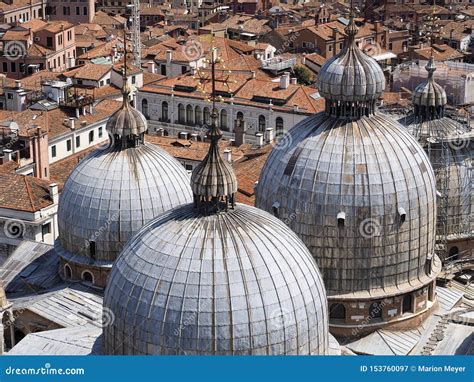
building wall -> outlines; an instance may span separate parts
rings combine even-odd
[[[185,109],[185,117],[187,105],[191,105],[194,111],[198,105],[203,113],[204,107],[210,108],[210,104],[201,99],[187,98],[139,91],[137,97],[137,108],[143,112],[142,105],[144,98],[148,103],[148,113],[143,113],[149,117],[149,133],[155,133],[157,129],[164,128],[169,135],[174,136],[183,131],[193,133],[197,133],[203,136],[206,134],[207,129],[198,124],[194,124],[194,112],[193,115],[193,122],[189,123],[180,123],[178,116],[178,112],[179,104],[183,104]],[[296,124],[306,118],[309,114],[298,112],[290,108],[284,111],[270,109],[269,105],[254,106],[225,103],[216,105],[220,115],[222,110],[227,111],[227,128],[221,127],[225,138],[230,139],[234,138],[234,121],[237,117],[237,112],[243,112],[243,120],[247,122],[247,128],[246,137],[248,142],[252,143],[256,141],[255,133],[265,133],[265,130],[259,130],[258,119],[260,115],[264,116],[266,120],[266,124],[265,128],[276,128],[276,118],[283,118],[283,129],[285,133]],[[162,113],[162,102],[168,102],[168,113],[169,123],[165,123],[161,121]]]
[[[13,23],[19,21],[26,22],[33,19],[43,19],[46,13],[46,0],[35,1],[35,4],[27,4],[23,6],[0,13],[0,22],[5,23]]]
[[[68,1],[50,0],[50,20],[66,20],[72,23],[92,23],[95,13],[95,1],[91,0],[73,1]]]
[[[108,136],[105,126],[107,122],[103,121],[81,128],[76,124],[80,124],[80,119],[75,121],[76,129],[68,133],[52,139],[49,142],[49,153],[48,155],[50,164],[54,163],[76,153],[96,145],[107,142]],[[93,140],[89,143],[89,134],[93,131]],[[76,139],[79,138],[80,142],[79,146],[76,145]],[[56,154],[53,158],[53,147],[55,147]],[[68,148],[68,141],[70,141],[71,146],[69,151]],[[102,133],[100,137],[100,128],[102,128]]]

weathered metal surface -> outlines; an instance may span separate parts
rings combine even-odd
[[[327,305],[323,282],[311,255],[295,234],[279,220],[261,210],[240,204],[228,212],[205,215],[191,205],[181,207],[164,214],[143,228],[127,245],[112,269],[105,293],[104,306],[112,312],[115,318],[114,323],[104,329],[105,354],[327,354],[329,345]]]
[[[66,182],[60,196],[58,212],[59,240],[62,249],[74,256],[90,258],[90,242],[95,241],[95,259],[99,262],[113,263],[126,241],[146,223],[159,214],[170,209],[192,201],[191,189],[189,185],[189,176],[181,164],[164,151],[153,145],[144,144],[137,147],[120,150],[109,149],[95,151],[81,161]]]

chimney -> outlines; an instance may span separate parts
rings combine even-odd
[[[253,70],[251,71],[252,75],[252,79],[255,79],[256,77],[256,71]]]
[[[297,78],[296,77],[292,77],[291,80],[291,84],[296,85],[297,83]]]
[[[265,135],[265,142],[268,143],[272,142],[274,138],[273,137],[273,128],[266,128]]]
[[[235,146],[238,147],[245,143],[245,134],[247,126],[246,122],[235,118],[234,123],[234,128]]]
[[[53,183],[49,185],[49,194],[52,199],[54,204],[57,204],[59,200],[58,185],[55,183]]]
[[[154,61],[150,61],[147,63],[148,67],[148,72],[151,73],[155,73],[156,71],[156,65]]]
[[[301,61],[302,65],[305,65],[306,63],[306,56],[305,58],[306,54],[304,52],[302,55]]]
[[[75,128],[75,119],[71,117],[69,119],[69,126],[71,130],[74,130]]]
[[[191,140],[193,141],[197,141],[198,139],[198,134],[196,133],[192,133],[191,136]]]
[[[287,89],[289,85],[290,77],[288,76],[290,76],[289,72],[284,72],[284,73],[280,78],[280,88],[283,89]]]
[[[16,89],[20,89],[22,88],[22,84],[20,80],[15,80],[15,87]]]
[[[12,155],[13,151],[10,149],[4,149],[3,152],[4,157],[3,162],[4,163],[12,161]]]
[[[172,52],[171,50],[167,50],[166,53],[166,60],[167,64],[170,64],[172,60]]]
[[[156,130],[157,136],[161,136],[160,137],[164,136],[164,129],[162,128],[160,128]]]
[[[256,133],[256,144],[258,147],[262,147],[264,143],[264,138],[262,133]]]
[[[230,149],[225,149],[224,152],[224,159],[230,163],[232,162],[232,150]]]
[[[178,137],[180,139],[187,139],[187,132],[179,132]]]

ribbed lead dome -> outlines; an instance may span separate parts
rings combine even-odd
[[[322,279],[309,252],[295,234],[282,222],[261,210],[238,204],[235,208],[224,213],[204,215],[190,204],[164,214],[143,228],[127,245],[112,269],[104,298],[104,307],[113,313],[115,319],[111,325],[104,328],[105,354],[200,355],[281,355],[286,354],[323,355],[328,353],[328,317],[326,297]]]
[[[419,115],[421,120],[428,120],[444,117],[444,108],[447,103],[447,96],[444,88],[435,81],[433,75],[436,69],[432,55],[425,67],[428,72],[428,77],[426,81],[418,85],[415,89],[412,96],[415,109],[415,115]]]
[[[105,354],[149,354],[242,355],[265,354],[272,355],[295,354],[328,354],[328,314],[323,282],[316,266],[307,249],[295,234],[282,222],[265,212],[252,207],[235,204],[234,200],[237,183],[230,164],[224,166],[217,147],[220,134],[213,120],[209,135],[211,142],[209,152],[202,165],[194,170],[193,178],[194,204],[181,207],[159,216],[131,239],[113,267],[105,293],[104,306],[116,317],[112,324],[104,329]],[[212,180],[215,175],[221,180]]]
[[[68,178],[60,195],[58,214],[60,248],[57,249],[64,258],[87,263],[92,260],[98,265],[103,264],[111,265],[122,249],[127,240],[145,224],[159,214],[192,201],[192,194],[189,185],[189,176],[181,164],[162,149],[150,144],[146,144],[136,147],[118,150],[112,147],[106,150],[97,150],[81,161]],[[91,253],[91,242],[94,242],[94,253]]]
[[[345,30],[348,37],[346,47],[337,55],[328,60],[322,67],[318,76],[317,84],[319,92],[326,100],[326,111],[332,114],[358,117],[357,112],[361,112],[364,114],[369,114],[373,112],[375,108],[375,102],[381,96],[385,86],[385,78],[382,70],[379,64],[371,57],[358,48],[355,42],[355,36],[357,33],[357,28],[354,23],[353,17],[351,17],[348,25]]]

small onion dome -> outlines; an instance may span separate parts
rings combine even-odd
[[[326,296],[321,276],[308,250],[294,233],[281,221],[267,213],[254,207],[239,204],[226,212],[204,215],[190,204],[164,213],[146,226],[128,242],[111,271],[104,297],[104,306],[114,317],[113,322],[104,328],[104,354],[125,355],[314,355],[328,355],[328,316]]]
[[[379,64],[371,57],[358,48],[355,42],[355,36],[358,30],[351,16],[350,22],[345,30],[348,37],[347,42],[347,46],[337,55],[328,60],[322,67],[318,76],[318,85],[319,92],[326,100],[326,112],[332,114],[358,117],[352,113],[361,111],[365,114],[374,112],[375,106],[375,102],[383,93],[385,86],[385,78],[382,70]]]
[[[218,142],[222,136],[222,133],[215,123],[215,116],[213,111],[213,122],[207,137],[211,140],[208,154],[200,164],[194,170],[191,177],[191,185],[196,206],[209,207],[213,208],[223,206],[226,210],[229,202],[233,207],[235,195],[237,191],[237,179],[230,163],[223,159],[219,152]]]
[[[444,108],[447,103],[447,96],[443,87],[434,81],[433,74],[436,69],[432,56],[429,60],[425,67],[428,72],[428,76],[427,80],[416,87],[413,93],[413,97],[412,98],[415,109],[415,114],[423,118],[421,119],[428,119],[441,118],[444,114]]]
[[[144,135],[148,128],[147,120],[142,113],[130,105],[129,98],[130,91],[126,82],[124,82],[123,95],[123,104],[121,108],[114,113],[112,115],[107,122],[106,129],[111,137],[112,137],[113,143],[117,148],[123,147],[123,148],[136,146],[136,145],[144,143]]]

